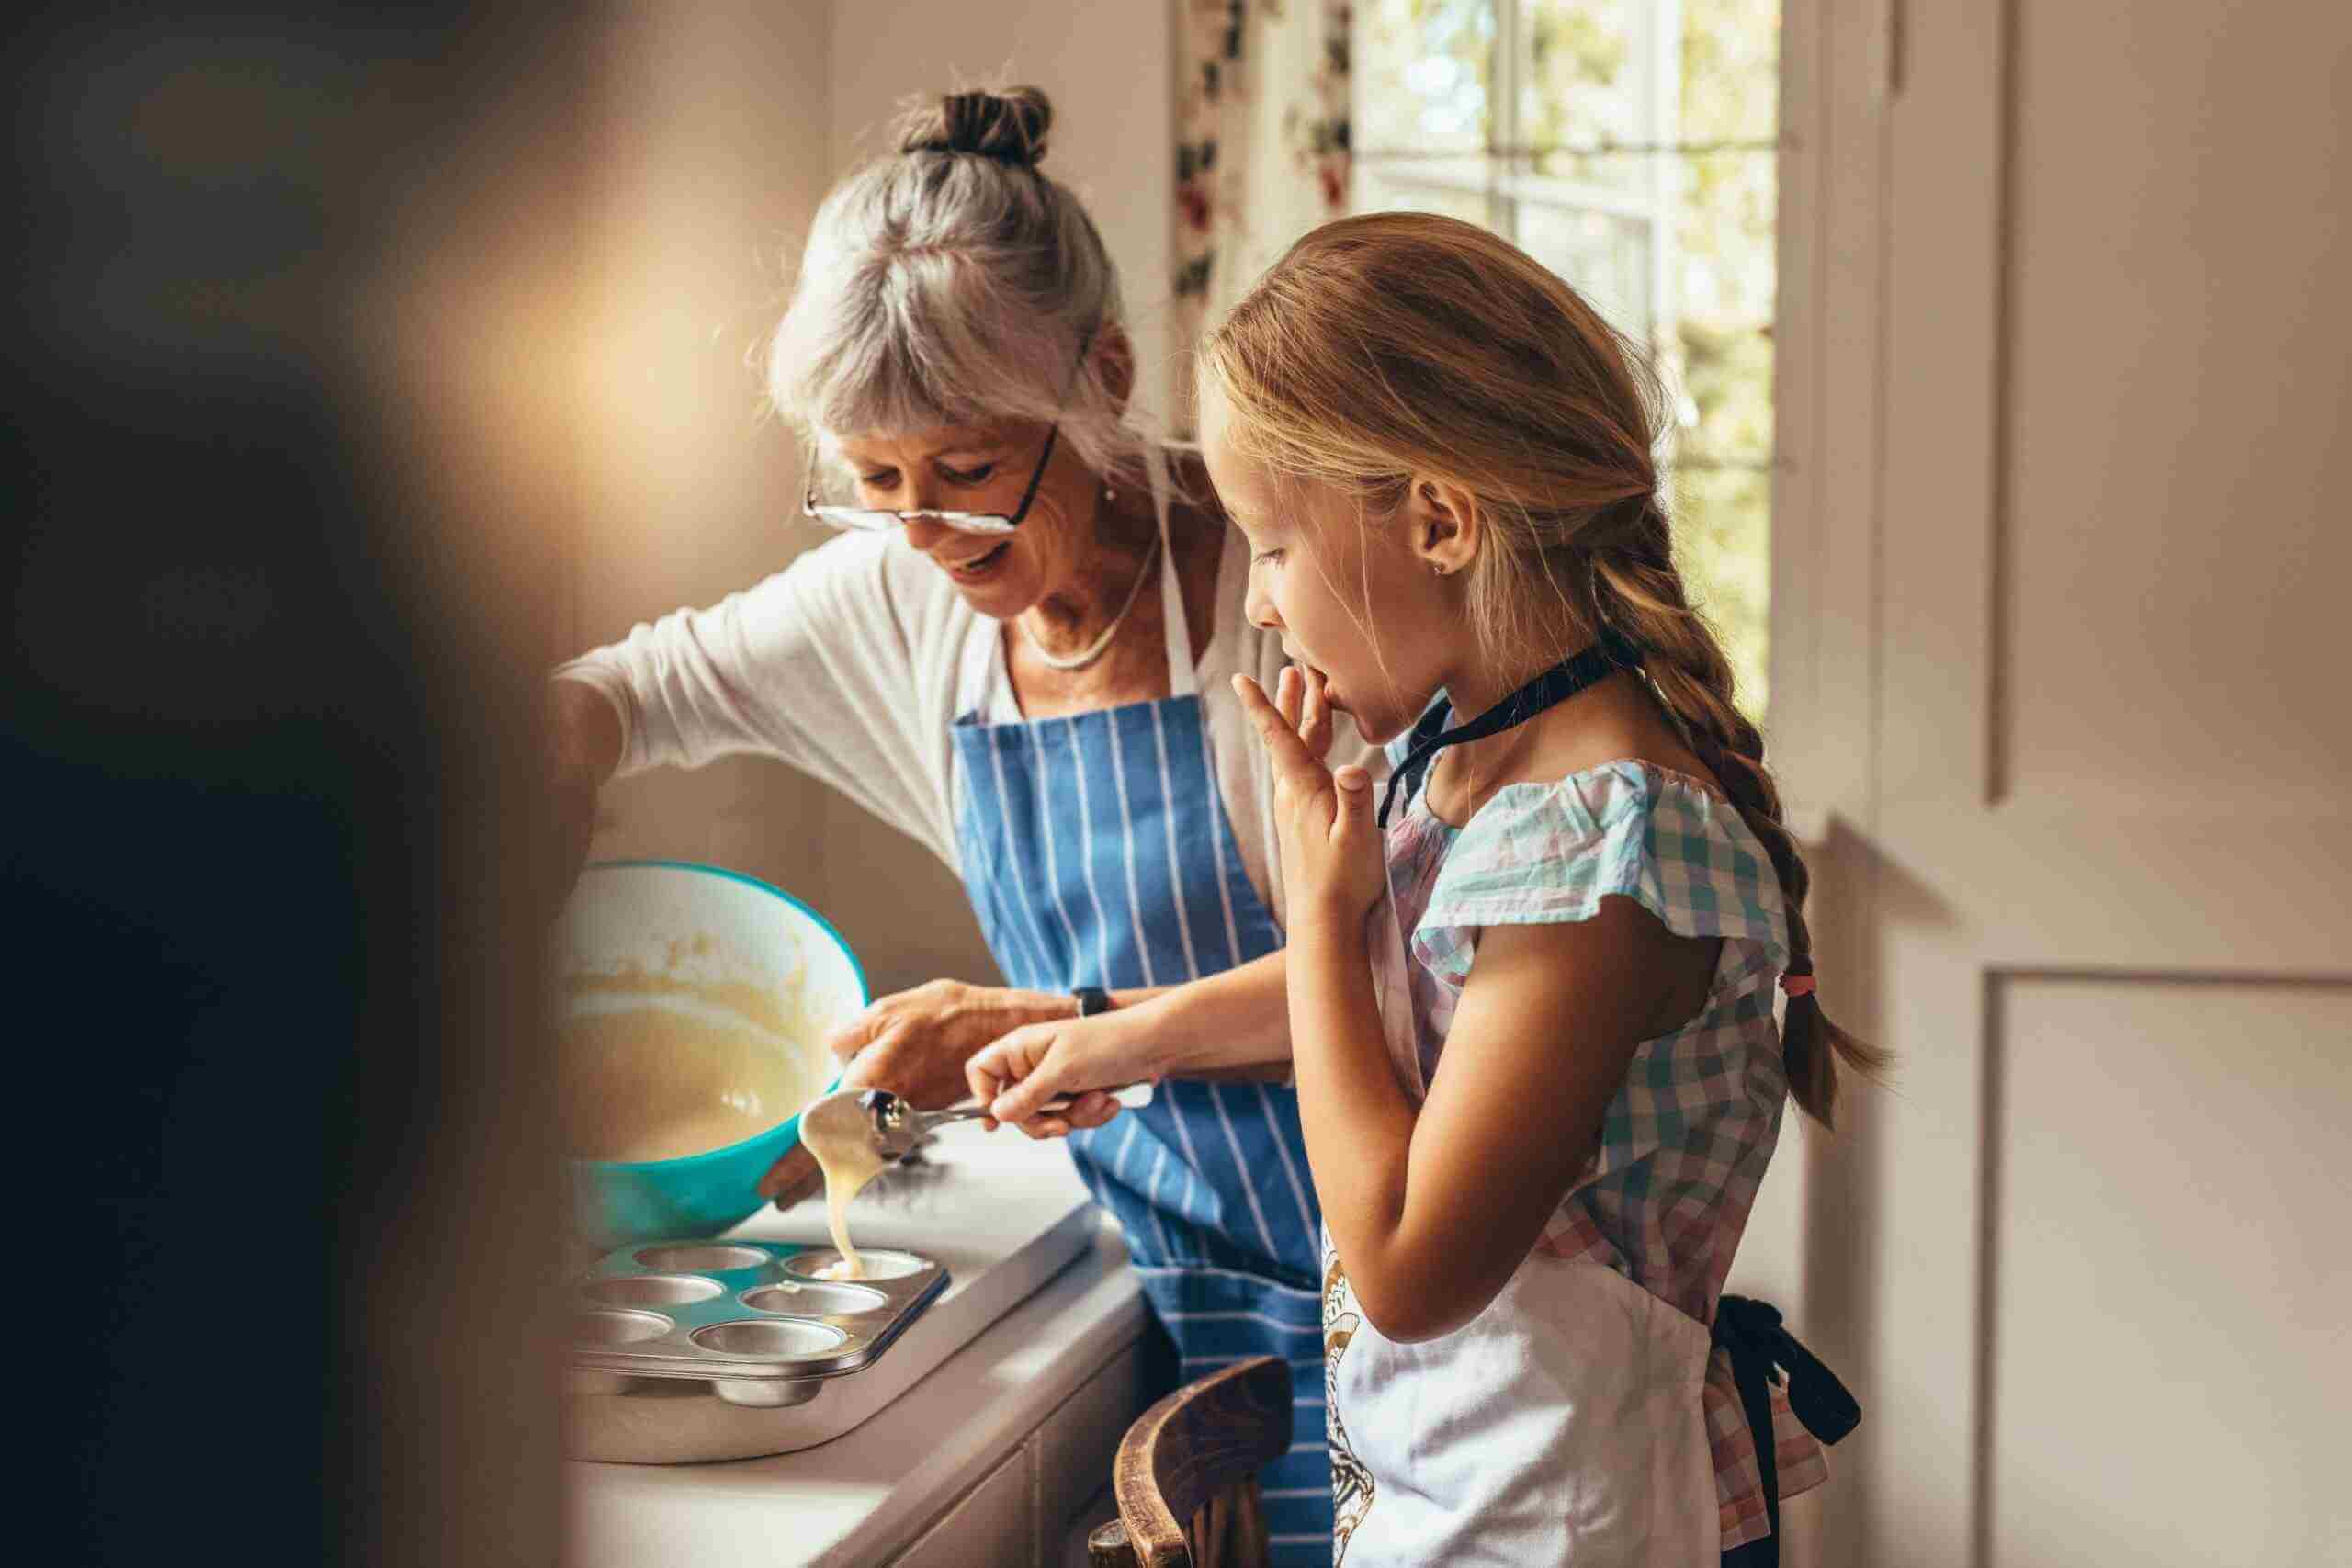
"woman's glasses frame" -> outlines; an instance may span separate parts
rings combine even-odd
[[[1037,464],[1015,511],[1009,515],[936,509],[920,509],[904,511],[820,504],[812,481],[804,498],[804,514],[839,527],[873,531],[887,530],[915,521],[934,521],[958,532],[995,536],[1012,533],[1026,515],[1040,487],[1058,437],[1058,425],[1049,427]],[[1091,329],[1081,344],[1072,380],[1082,367],[1094,333]]]
[[[1010,515],[937,509],[882,510],[819,503],[812,485],[804,500],[804,513],[836,526],[873,531],[889,529],[918,520],[935,521],[957,531],[976,535],[1004,535],[1013,533],[1031,507],[1054,449],[1058,433],[1057,425],[1049,430],[1035,469],[1016,510]]]

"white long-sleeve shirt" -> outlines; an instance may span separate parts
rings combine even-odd
[[[679,610],[559,668],[557,676],[594,685],[618,712],[624,737],[621,774],[662,765],[697,766],[726,755],[771,755],[832,785],[958,869],[956,829],[958,784],[951,724],[965,712],[999,723],[1020,717],[1002,655],[1003,624],[972,612],[943,572],[891,533],[842,535],[807,553],[786,570],[707,608]],[[1196,670],[1214,773],[1248,875],[1279,923],[1286,923],[1266,762],[1229,682],[1234,672],[1250,673],[1270,693],[1285,660],[1278,637],[1249,624],[1243,610],[1250,561],[1242,535],[1227,530],[1213,601],[1215,622]],[[1380,764],[1342,714],[1331,760]]]

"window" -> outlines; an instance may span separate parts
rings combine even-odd
[[[1772,400],[1780,0],[1358,0],[1355,209],[1441,211],[1493,228],[1552,267],[1652,354],[1674,404],[1662,457],[1679,561],[1691,594],[1717,626],[1736,672],[1741,705],[1760,721],[1765,706],[1770,518],[1773,461]]]

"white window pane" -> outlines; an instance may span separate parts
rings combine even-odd
[[[1649,48],[1647,26],[1655,8],[1645,0],[1521,0],[1518,9],[1519,144],[1530,148],[1653,146],[1664,138],[1657,66]],[[1651,176],[1650,165],[1617,158],[1596,160],[1554,152],[1532,161],[1536,173],[1639,191]]]
[[[1754,325],[1724,327],[1688,315],[1678,321],[1661,364],[1679,404],[1669,450],[1670,459],[1765,466],[1771,462],[1773,432],[1771,389],[1773,344],[1767,330]]]
[[[1675,214],[1677,272],[1675,286],[1677,311],[1718,321],[1760,325],[1772,320],[1776,300],[1777,161],[1771,153],[1736,152],[1686,158],[1677,164]]]
[[[1717,153],[1682,161],[1676,209],[1672,327],[1661,347],[1668,366],[1685,399],[1677,449],[1713,459],[1768,463],[1772,450],[1771,389],[1774,353],[1770,332],[1778,285],[1774,230],[1778,172],[1771,153]]]
[[[1682,160],[1678,170],[1671,324],[1660,346],[1662,366],[1679,399],[1679,416],[1669,450],[1679,561],[1691,595],[1713,622],[1734,667],[1741,705],[1758,718],[1765,709],[1773,408],[1777,159],[1768,152],[1715,153]]]
[[[1523,201],[1518,204],[1516,240],[1520,246],[1577,289],[1611,323],[1643,344],[1653,343],[1657,327],[1652,293],[1652,225],[1645,221],[1590,209],[1577,209]]]
[[[1769,603],[1770,470],[1758,468],[1686,468],[1674,469],[1668,478],[1669,515],[1673,523],[1676,561],[1690,598],[1712,624],[1735,672],[1736,701],[1741,709],[1759,721],[1767,706],[1766,658]]]
[[[1359,148],[1428,152],[1476,151],[1490,144],[1492,128],[1491,89],[1496,24],[1495,0],[1369,0],[1356,9],[1354,62],[1359,74],[1352,140]]]
[[[1477,190],[1416,184],[1374,174],[1358,166],[1352,210],[1359,212],[1391,211],[1423,211],[1442,214],[1483,227],[1492,227],[1490,198]]]
[[[1690,142],[1770,141],[1778,135],[1780,0],[1681,0],[1679,138]]]

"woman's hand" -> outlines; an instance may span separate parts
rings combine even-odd
[[[1283,670],[1272,702],[1250,677],[1236,675],[1233,684],[1268,753],[1274,778],[1274,811],[1293,926],[1318,920],[1359,927],[1385,887],[1382,846],[1374,817],[1370,774],[1359,765],[1329,770],[1310,743],[1318,732],[1328,739],[1329,721],[1320,674],[1304,673],[1295,665]]]
[[[1086,1018],[1028,1025],[1007,1033],[971,1058],[965,1072],[971,1093],[995,1113],[985,1122],[991,1130],[1001,1122],[1015,1125],[1032,1138],[1054,1137],[1108,1123],[1122,1109],[1107,1091],[1158,1076],[1144,1058],[1148,1046],[1136,1036],[1134,1010],[1114,1010]],[[1062,1096],[1074,1097],[1067,1110],[1042,1114],[1038,1108]]]
[[[1077,1004],[1066,995],[969,985],[944,978],[878,999],[825,1039],[824,1044],[844,1062],[843,1088],[881,1089],[899,1095],[919,1109],[941,1109],[959,1101],[967,1094],[966,1063],[983,1047],[1023,1025],[1072,1018]],[[814,1193],[821,1179],[808,1151],[796,1145],[763,1175],[756,1190],[786,1208]]]

